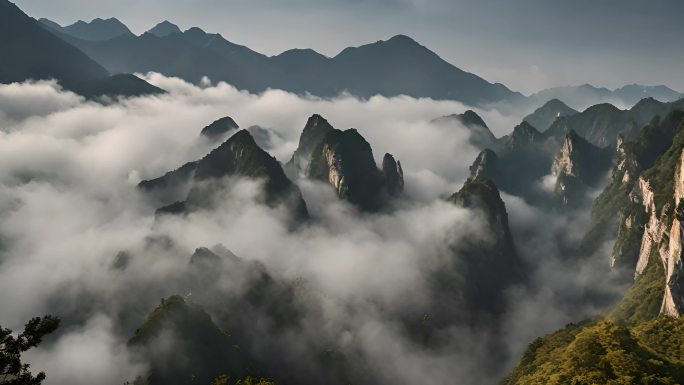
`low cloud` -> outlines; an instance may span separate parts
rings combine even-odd
[[[126,341],[161,297],[186,293],[191,288],[186,279],[188,261],[195,248],[222,244],[244,260],[257,262],[285,282],[304,282],[305,294],[299,293],[296,302],[304,307],[303,328],[297,335],[270,335],[273,343],[295,355],[319,348],[319,343],[330,343],[364,363],[381,381],[410,384],[425,380],[435,383],[489,384],[502,374],[488,369],[488,345],[495,337],[463,327],[450,330],[443,350],[426,349],[411,339],[393,316],[425,303],[427,273],[444,262],[445,245],[486,239],[483,222],[478,214],[445,202],[440,198],[459,190],[478,151],[468,144],[468,131],[462,127],[437,127],[428,123],[433,118],[466,110],[460,103],[402,97],[362,100],[346,95],[333,99],[304,97],[272,89],[259,95],[242,92],[227,84],[204,82],[202,88],[151,72],[145,79],[170,92],[164,95],[126,99],[106,106],[86,101],[45,81],[0,86],[0,100],[14,100],[0,105],[0,281],[0,325],[17,329],[32,316],[53,312],[66,320],[54,338],[30,356],[36,370],[46,370],[49,384],[108,383],[130,380],[147,369],[141,358],[127,348]],[[202,127],[223,116],[232,116],[243,129],[256,124],[278,134],[266,150],[283,163],[290,159],[309,115],[320,113],[337,129],[356,128],[371,144],[378,164],[388,151],[401,161],[406,176],[407,196],[392,213],[362,214],[336,197],[330,186],[315,181],[297,180],[313,218],[313,224],[291,232],[281,209],[255,204],[260,182],[239,180],[232,184],[217,210],[154,221],[154,206],[137,191],[136,184],[202,157],[218,144],[198,136]],[[504,195],[520,251],[534,267],[531,271],[535,288],[563,291],[559,277],[577,277],[576,266],[563,263],[556,234],[569,234],[574,241],[586,224],[587,216],[557,217],[528,206],[518,198]],[[518,311],[511,311],[508,334],[523,336],[507,345],[513,358],[529,335],[553,329],[582,314],[562,294],[550,296],[522,291],[513,294]],[[212,287],[221,298],[241,295],[247,278],[233,271],[222,271]],[[492,111],[478,111],[499,135],[511,129],[517,119]],[[130,252],[131,260],[124,272],[113,267],[115,256],[122,251]],[[569,288],[592,284],[591,271],[580,271],[586,282],[573,278]],[[223,319],[219,302],[204,304],[220,323]],[[528,315],[542,310],[555,317],[530,321]],[[88,367],[87,373],[73,368],[77,362]],[[263,323],[256,317],[253,327],[260,331]]]

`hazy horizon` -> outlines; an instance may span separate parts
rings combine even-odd
[[[459,68],[476,74],[492,82],[501,82],[513,90],[528,94],[550,87],[589,83],[595,86],[613,89],[628,84],[665,85],[679,92],[684,91],[684,81],[677,65],[684,57],[678,37],[684,33],[684,27],[675,21],[684,9],[684,3],[673,0],[661,0],[645,3],[633,0],[592,2],[584,0],[570,4],[552,4],[537,0],[525,0],[525,5],[497,1],[477,2],[434,0],[345,1],[341,0],[312,1],[299,0],[284,4],[271,0],[221,2],[214,0],[195,2],[176,0],[162,2],[155,0],[139,4],[128,0],[114,3],[99,1],[68,0],[58,3],[41,0],[17,0],[16,4],[34,18],[44,17],[65,25],[81,20],[116,17],[138,35],[161,21],[169,20],[184,30],[196,26],[213,33],[219,33],[229,40],[268,55],[274,55],[293,48],[310,48],[332,57],[348,46],[357,46],[403,34],[410,36]]]

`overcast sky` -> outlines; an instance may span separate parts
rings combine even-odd
[[[664,84],[684,93],[684,75],[681,67],[684,62],[684,0],[574,0],[570,1],[530,0],[216,0],[14,0],[22,9],[34,18],[46,17],[65,25],[80,19],[88,21],[96,17],[117,17],[136,33],[143,32],[165,18],[185,29],[196,25],[210,32],[219,32],[226,38],[266,54],[276,54],[290,48],[312,48],[331,57],[346,47],[382,40],[401,33],[412,37],[458,67],[477,74],[493,82],[500,82],[526,94],[550,86],[589,83],[613,88],[627,83]]]

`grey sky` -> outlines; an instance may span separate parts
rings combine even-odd
[[[331,57],[347,46],[377,41],[401,33],[409,35],[457,66],[525,93],[550,86],[589,83],[599,86],[614,87],[629,83],[664,84],[684,92],[684,76],[681,71],[684,60],[684,26],[684,0],[586,0],[559,1],[545,0],[266,0],[14,0],[30,16],[49,18],[63,24],[100,17],[117,17],[138,34],[166,18],[184,29],[197,25],[209,32],[218,32],[228,39],[267,54],[275,54],[290,48],[312,48]]]

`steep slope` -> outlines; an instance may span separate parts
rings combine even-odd
[[[492,84],[475,75],[461,70],[441,59],[438,55],[404,35],[397,35],[388,40],[353,48],[347,48],[334,57],[326,77],[329,83],[327,97],[345,90],[362,97],[368,97],[378,94],[386,96],[393,96],[404,94],[415,97],[429,97],[437,99],[459,100],[467,104],[474,105],[506,100],[514,101],[522,97],[500,84]]]
[[[22,12],[17,6],[6,0],[0,0],[0,51],[2,55],[0,62],[0,83],[18,82],[28,79],[58,79],[66,87],[83,81],[106,77],[107,71],[83,53],[76,48],[58,38],[39,23]]]
[[[577,114],[557,119],[545,134],[552,137],[558,137],[572,130],[596,146],[603,147],[611,146],[616,142],[618,134],[623,134],[625,138],[630,140],[636,138],[640,132],[640,128],[658,118],[662,118],[670,111],[678,106],[674,103],[663,103],[651,98],[647,98],[640,101],[628,110],[621,110],[610,104],[600,104],[592,106]]]
[[[578,111],[574,110],[558,99],[551,99],[543,105],[530,114],[523,118],[523,120],[529,123],[534,127],[543,132],[549,129],[549,128],[558,117],[570,116],[578,113]]]
[[[493,181],[500,180],[501,176],[499,173],[499,160],[497,154],[493,151],[489,149],[486,149],[479,153],[474,163],[469,167],[471,178],[485,178]]]
[[[491,177],[496,184],[502,191],[523,197],[527,200],[537,202],[545,199],[545,194],[538,186],[542,177],[550,173],[555,152],[558,146],[554,141],[549,142],[547,138],[528,123],[524,121],[515,127],[511,134],[500,139],[495,158],[487,152],[481,153],[471,167],[471,177],[484,170],[484,175]]]
[[[189,183],[189,190],[186,199],[160,209],[158,213],[183,213],[203,209],[212,209],[221,203],[222,195],[232,182],[231,177],[255,179],[263,181],[263,203],[272,206],[285,205],[295,221],[308,217],[306,206],[299,190],[286,176],[279,162],[259,147],[247,130],[240,130],[229,139],[199,161],[187,164],[176,172],[167,174],[155,182],[142,182],[147,186],[159,186],[171,183],[176,179],[181,180],[181,185],[185,177],[192,173],[192,179]]]
[[[128,345],[141,351],[151,366],[145,380],[149,385],[166,384],[208,383],[215,378],[223,374],[229,374],[234,378],[239,378],[249,374],[253,367],[252,361],[240,347],[240,342],[235,340],[230,333],[220,329],[202,307],[179,295],[175,295],[162,300],[159,306],[152,311],[130,340]],[[168,349],[161,349],[159,344],[163,341]]]
[[[79,39],[90,41],[108,40],[119,36],[126,35],[131,36],[134,34],[121,22],[115,18],[104,19],[98,18],[94,19],[90,22],[85,22],[80,20],[70,25],[63,27],[51,20],[42,18],[39,22],[57,31]]]
[[[512,285],[522,283],[524,276],[524,264],[517,254],[509,226],[506,208],[494,183],[484,178],[469,178],[458,192],[449,197],[448,201],[456,205],[473,210],[483,217],[485,225],[484,232],[487,238],[487,242],[475,241],[453,245],[455,260],[447,266],[441,267],[434,277],[436,302],[445,308],[435,313],[438,319],[440,314],[444,314],[447,319],[455,315],[449,315],[449,306],[456,305],[450,310],[472,321],[499,315],[506,307],[505,290]],[[440,323],[437,318],[434,323]]]
[[[567,384],[675,384],[684,382],[684,342],[682,333],[670,334],[670,330],[682,330],[683,321],[662,318],[632,329],[625,328],[608,321],[594,321],[569,325],[564,329],[532,342],[518,364],[501,383],[506,385]]]
[[[574,131],[570,131],[566,136],[559,152],[554,159],[551,173],[556,177],[555,190],[556,195],[563,205],[570,206],[579,206],[585,199],[587,190],[598,185],[602,177],[610,170],[612,150],[599,148],[593,145],[579,136]]]
[[[461,114],[453,114],[435,119],[430,123],[445,126],[451,126],[456,125],[464,127],[469,131],[469,142],[475,147],[481,150],[486,148],[495,149],[498,144],[497,140],[489,128],[481,117],[471,110],[468,110]]]
[[[382,173],[387,191],[391,196],[396,196],[403,192],[404,186],[404,179],[403,170],[400,162],[395,160],[394,156],[388,153],[386,153],[383,158],[382,167]]]
[[[300,136],[299,144],[287,166],[289,168],[294,168],[297,172],[306,173],[308,170],[312,154],[317,146],[329,132],[334,131],[334,128],[330,125],[328,121],[318,114],[313,114],[308,120]]]
[[[334,129],[326,134],[315,146],[310,157],[311,161],[306,175],[310,178],[327,182],[333,187],[340,198],[348,201],[363,210],[373,212],[385,207],[389,202],[389,197],[397,195],[404,189],[403,172],[400,165],[391,154],[385,154],[383,161],[383,171],[379,170],[375,162],[370,144],[354,128],[343,131]]]
[[[609,184],[594,202],[591,217],[591,226],[584,238],[580,247],[580,254],[589,255],[599,248],[603,243],[611,240],[617,235],[618,239],[615,243],[611,263],[615,267],[634,271],[637,257],[634,248],[639,248],[645,218],[644,209],[634,205],[634,191],[638,188],[639,178],[643,171],[652,168],[658,159],[672,145],[675,134],[684,117],[682,112],[677,110],[672,112],[656,125],[649,124],[643,127],[638,138],[632,141],[625,140],[619,137],[616,150],[616,159]]]
[[[141,181],[138,185],[138,189],[145,193],[160,205],[166,206],[186,198],[197,167],[198,161],[189,162],[174,170],[168,172],[157,178]]]

